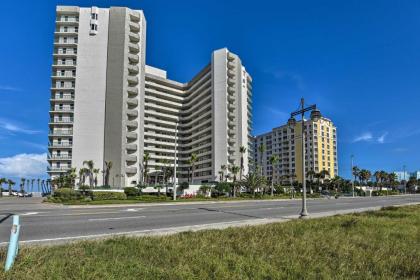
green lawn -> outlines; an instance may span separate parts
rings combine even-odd
[[[420,205],[401,208],[387,208],[380,211],[308,220],[299,220],[283,223],[223,230],[211,230],[194,233],[190,232],[164,237],[130,238],[116,238],[103,241],[89,241],[60,246],[23,248],[12,271],[8,273],[3,272],[5,249],[0,250],[0,279],[305,279],[420,279]]]

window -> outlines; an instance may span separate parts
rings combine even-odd
[[[64,37],[63,40],[64,43],[67,43],[67,37]]]
[[[91,31],[97,31],[97,25],[95,24],[91,24]]]
[[[68,16],[64,16],[64,21],[68,22],[66,21],[68,21]]]
[[[77,34],[78,30],[78,27],[74,27],[74,30]]]
[[[64,32],[68,32],[68,27],[66,25],[64,28]]]

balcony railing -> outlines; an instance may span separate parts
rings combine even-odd
[[[72,156],[70,155],[56,155],[52,154],[54,155],[48,155],[48,159],[55,160],[71,160],[72,158]]]
[[[48,146],[52,148],[70,148],[72,147],[72,143],[56,143],[52,142],[54,143],[49,143]]]
[[[50,119],[50,122],[53,123],[73,123],[73,118],[69,119]]]
[[[66,172],[72,168],[70,167],[48,167],[47,170],[49,172]]]
[[[71,130],[64,130],[62,131],[56,130],[54,131],[49,131],[49,135],[58,136],[65,136],[72,135],[73,133],[73,131]]]

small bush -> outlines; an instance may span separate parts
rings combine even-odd
[[[101,191],[97,191],[92,193],[92,199],[95,200],[123,200],[127,199],[127,197],[125,193],[119,192],[109,192]]]
[[[55,189],[53,196],[53,198],[60,201],[61,202],[72,200],[79,200],[82,196],[82,194],[78,191],[74,190],[70,188],[60,188],[56,190]]]
[[[125,189],[124,187],[124,192],[127,197],[134,197],[139,195],[140,193],[138,188],[134,187],[126,187]]]
[[[167,200],[167,197],[165,196],[148,195],[147,195],[143,195],[135,197],[136,200],[143,201],[163,201]]]

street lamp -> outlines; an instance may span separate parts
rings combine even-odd
[[[177,134],[178,122],[176,122],[175,129],[175,135],[174,156],[174,172],[173,177],[174,175],[173,186],[173,199],[175,202],[176,198],[176,181],[177,177],[176,175],[177,157]]]
[[[316,105],[312,105],[305,108],[304,101],[301,97],[300,109],[296,111],[291,113],[291,117],[288,121],[288,125],[293,127],[296,125],[296,121],[295,116],[301,115],[301,124],[302,130],[301,128],[302,139],[301,143],[302,149],[302,166],[301,170],[302,180],[302,209],[300,215],[301,219],[308,216],[306,201],[306,175],[305,170],[306,166],[305,161],[305,126],[304,113],[311,111],[311,119],[318,120],[321,116],[320,110],[317,110]]]

